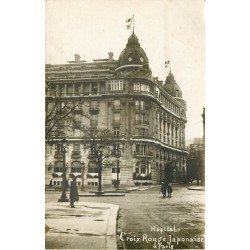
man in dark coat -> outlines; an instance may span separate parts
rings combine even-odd
[[[167,185],[165,181],[163,181],[161,185],[161,191],[163,195],[164,199],[166,197]]]
[[[171,183],[168,183],[167,190],[168,194],[168,198],[169,196],[170,198],[173,191],[173,189]]]
[[[73,179],[72,183],[71,181],[70,190],[70,206],[71,208],[75,208],[74,203],[74,202],[79,200],[77,185],[76,181],[76,177],[74,176],[72,177]]]

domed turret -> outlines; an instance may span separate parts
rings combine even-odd
[[[144,68],[142,69],[146,70],[151,73],[151,70],[149,69],[147,56],[143,49],[141,48],[137,36],[133,33],[129,38],[126,47],[121,53],[119,58],[118,67],[116,70],[117,71],[125,69]]]
[[[172,96],[178,98],[182,98],[182,92],[179,86],[176,82],[174,76],[171,72],[171,70],[169,74],[167,77],[164,85],[164,89]]]

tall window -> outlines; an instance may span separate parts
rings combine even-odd
[[[99,106],[97,101],[96,100],[92,100],[90,104],[90,108],[93,109],[97,109]]]
[[[138,153],[143,155],[147,154],[148,150],[148,145],[138,144],[136,144],[136,153]]]
[[[54,172],[63,172],[63,162],[59,161],[61,162],[55,162],[54,167]]]
[[[136,91],[140,91],[140,83],[134,83],[134,90]]]
[[[81,163],[76,161],[77,162],[72,162],[71,168],[71,172],[74,173],[81,173],[82,172],[82,168]]]
[[[146,101],[137,100],[135,102],[135,109],[138,110],[145,110],[145,105],[146,107],[145,102]]]
[[[114,100],[113,104],[115,109],[120,109],[121,104],[120,100]]]
[[[148,115],[143,113],[139,113],[141,114],[135,114],[135,124],[144,124],[148,123]]]
[[[98,92],[98,88],[97,83],[92,83],[91,86],[91,94],[97,94]]]
[[[120,91],[124,89],[124,84],[123,80],[111,80],[110,83],[110,90],[113,91]]]
[[[81,91],[81,85],[79,84],[75,84],[74,93],[76,95],[80,95]]]
[[[118,128],[114,128],[113,132],[114,130],[114,135],[117,136],[121,135],[120,134],[120,130]]]
[[[70,97],[73,93],[73,85],[72,84],[68,84],[66,90],[66,95],[70,95]]]
[[[114,144],[113,147],[113,153],[116,154],[120,153],[120,145],[118,144]]]
[[[141,91],[150,92],[150,88],[148,84],[140,83],[136,82],[135,84],[134,82],[134,91]]]
[[[138,124],[140,123],[140,114],[135,114],[135,123]]]
[[[138,174],[148,174],[149,172],[149,168],[148,170],[149,164],[147,161],[139,161],[141,162],[137,162],[135,168],[135,173]]]
[[[113,119],[114,123],[120,123],[121,118],[121,114],[119,113],[114,113],[113,115]]]

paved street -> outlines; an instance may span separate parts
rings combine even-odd
[[[189,190],[184,186],[178,186],[174,185],[173,197],[169,198],[163,198],[159,192],[159,188],[154,188],[147,190],[128,193],[123,197],[80,197],[81,201],[90,202],[104,202],[118,205],[121,209],[119,214],[118,231],[123,244],[129,249],[151,249],[155,248],[176,249],[199,249],[204,247],[203,239],[204,235],[204,191],[194,190]],[[50,192],[46,192],[46,201],[57,200],[61,193]]]

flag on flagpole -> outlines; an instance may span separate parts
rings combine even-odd
[[[132,21],[133,21],[133,17],[129,18],[126,20],[126,25],[127,29],[131,29]]]
[[[169,60],[165,62],[165,68],[167,68],[170,62],[170,60]]]

